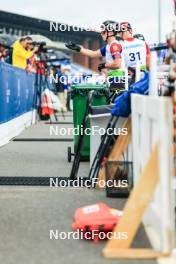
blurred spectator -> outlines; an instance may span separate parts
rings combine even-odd
[[[27,60],[27,66],[26,68],[27,72],[32,72],[36,73],[37,71],[37,54],[33,54],[33,56],[28,59]],[[29,51],[33,51],[34,47],[34,46],[32,42],[30,42],[27,49]]]
[[[82,71],[78,71],[74,77],[73,78],[72,83],[73,85],[77,85],[84,84],[84,79],[83,72]]]
[[[64,83],[61,70],[61,66],[60,65],[53,67],[53,75],[55,79],[55,83],[56,89],[57,94],[62,106],[62,110],[65,112],[67,111],[66,104],[65,105],[64,90]]]
[[[27,50],[30,49],[30,45],[32,45],[32,38],[28,37],[24,37],[26,38],[22,38],[14,43],[13,45],[12,62],[13,66],[19,67],[20,68],[25,69],[27,65],[27,59],[31,58],[36,51],[38,51],[38,47],[34,47],[33,50]]]
[[[36,73],[37,71],[36,58],[34,54],[32,57],[27,60],[27,69],[26,67],[27,72],[31,72]]]
[[[158,60],[159,64],[163,64],[165,60],[167,52],[167,50],[165,49],[161,50],[160,50],[157,55],[158,55]]]
[[[70,103],[71,97],[71,93],[69,93],[69,92],[71,88],[71,66],[72,65],[69,64],[65,65],[65,66],[61,68],[62,72],[62,74],[64,77],[64,102],[66,107],[70,112],[71,110]]]
[[[1,44],[0,45],[0,61],[6,62],[6,60],[8,56],[8,50],[5,48],[6,47]]]
[[[55,79],[55,85],[57,94],[60,93],[64,92],[64,86],[62,82],[61,83],[61,79],[60,77],[62,76],[61,69],[61,65],[57,65],[59,66],[54,66],[53,69],[52,73]]]
[[[37,73],[41,75],[45,75],[47,74],[46,70],[47,66],[46,63],[46,59],[42,54],[42,52],[39,47],[36,53],[36,69]]]

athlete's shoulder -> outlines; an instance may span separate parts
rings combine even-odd
[[[113,53],[117,52],[120,53],[122,52],[122,44],[117,41],[113,41],[112,44],[111,42],[109,48],[110,46],[110,52]]]

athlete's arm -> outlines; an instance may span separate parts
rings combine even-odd
[[[79,52],[84,55],[92,58],[98,58],[102,56],[101,51],[99,50],[93,51],[89,49],[84,49],[86,48],[82,47],[71,41],[67,42],[69,43],[65,43],[65,46],[70,49],[75,51]]]
[[[91,58],[98,58],[102,56],[101,53],[100,49],[95,51],[81,47],[80,53]]]

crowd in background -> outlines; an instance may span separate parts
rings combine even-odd
[[[53,82],[53,87],[59,98],[63,106],[63,111],[70,110],[70,93],[68,93],[72,84],[75,84],[74,81],[69,78],[71,74],[71,65],[61,65],[46,67],[46,61],[41,60],[41,51],[39,47],[35,45],[35,44],[30,36],[26,36],[21,38],[13,43],[12,47],[7,47],[4,45],[0,44],[0,61],[2,61],[11,64],[16,67],[26,70],[26,72],[31,72],[49,76],[54,77],[53,80],[58,80]],[[76,78],[76,84],[80,84],[84,82],[84,80],[81,72],[78,72]],[[163,62],[166,55],[163,50],[158,55],[159,60]],[[89,77],[88,82],[94,82],[93,78]],[[99,75],[96,80],[100,81],[101,75]],[[47,72],[46,70],[47,67]]]
[[[0,44],[0,61],[5,62],[11,64],[16,67],[26,70],[27,73],[31,72],[43,75],[47,75],[49,77],[53,76],[55,81],[53,81],[52,86],[57,94],[63,106],[63,111],[70,110],[70,96],[68,96],[68,90],[70,89],[71,83],[69,83],[70,78],[67,78],[71,71],[71,65],[61,66],[62,65],[54,66],[47,66],[46,61],[42,58],[41,60],[41,54],[40,47],[35,45],[31,37],[27,36],[28,37],[23,37],[13,43],[12,47],[7,47],[4,45]]]
[[[13,65],[19,68],[25,69],[28,71],[32,72],[36,72],[37,69],[36,64],[37,55],[38,51],[38,47],[34,46],[33,42],[31,37],[27,36],[28,37],[23,37],[18,40],[15,41],[11,47],[9,47],[0,43],[0,61],[2,61]]]

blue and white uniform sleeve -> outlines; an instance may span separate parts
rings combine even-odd
[[[100,50],[102,57],[105,57],[106,53],[106,46],[105,46],[100,49]]]

